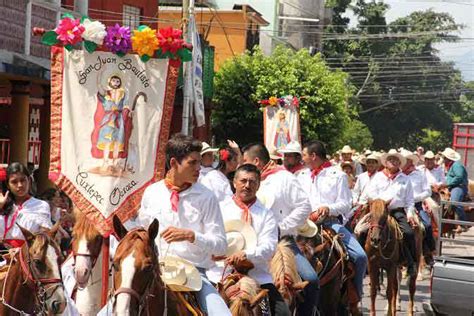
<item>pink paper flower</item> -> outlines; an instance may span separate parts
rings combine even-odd
[[[163,53],[165,53],[168,51],[174,54],[183,46],[184,41],[181,37],[182,31],[178,29],[174,29],[171,27],[160,29],[158,31],[157,37],[159,41],[159,45]]]
[[[75,20],[71,18],[67,17],[61,20],[55,30],[58,35],[57,38],[63,45],[74,45],[82,40],[81,36],[85,29],[83,25],[81,25],[79,19]]]

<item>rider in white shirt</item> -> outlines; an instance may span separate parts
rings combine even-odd
[[[284,149],[280,149],[278,152],[283,155],[283,164],[286,169],[287,170],[296,176],[301,185],[304,190],[309,187],[307,182],[311,173],[310,169],[306,166],[302,160],[302,149],[300,143],[296,141],[292,141]]]
[[[367,201],[363,199],[364,193],[367,189],[370,183],[374,176],[378,172],[380,165],[380,158],[374,154],[370,154],[364,159],[366,167],[367,167],[367,171],[361,174],[357,178],[356,183],[352,191],[352,201],[353,205],[357,206],[358,205],[362,205],[367,203]]]
[[[204,142],[202,142],[202,149],[200,153],[201,157],[201,161],[200,176],[199,181],[208,173],[213,170],[214,170],[213,163],[214,165],[214,155],[218,150],[218,148],[212,148],[208,143]]]
[[[417,168],[424,173],[427,179],[428,183],[433,191],[438,191],[439,187],[446,183],[446,179],[444,170],[443,166],[436,165],[434,152],[428,150],[424,156],[424,164]]]

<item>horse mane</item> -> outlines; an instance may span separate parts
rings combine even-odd
[[[296,263],[293,252],[290,248],[290,243],[287,241],[283,241],[277,244],[275,253],[270,263],[270,272],[274,281],[280,280],[279,284],[284,284],[285,276],[288,276],[294,283],[301,282],[301,279],[297,271]]]
[[[248,306],[253,298],[257,296],[259,288],[258,282],[247,276],[243,276],[237,283],[229,288],[231,291],[236,288],[238,289],[237,292],[234,296],[228,297],[231,301],[230,308],[232,315],[248,315]]]
[[[98,231],[92,223],[87,217],[87,216],[77,209],[74,209],[74,213],[75,223],[73,229],[73,238],[78,240],[81,236],[85,236],[86,240],[89,241],[93,240],[99,236],[101,236],[100,232]]]
[[[380,199],[376,199],[372,201],[371,200],[370,209],[370,216],[374,219],[378,219],[382,217],[386,212],[386,203],[384,200]]]

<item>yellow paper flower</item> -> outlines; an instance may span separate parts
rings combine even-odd
[[[276,106],[278,102],[278,98],[276,97],[270,97],[269,100],[269,105],[272,106]]]
[[[151,57],[155,54],[154,53],[158,48],[158,40],[156,36],[156,30],[146,27],[140,30],[134,30],[132,38],[131,37],[132,43],[132,47],[133,51],[139,54],[140,56],[147,55]]]

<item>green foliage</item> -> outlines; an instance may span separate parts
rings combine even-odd
[[[447,147],[450,147],[451,138],[447,134],[440,131],[427,128],[423,128],[419,138],[415,140],[411,140],[412,143],[416,142],[416,144],[423,146],[427,150],[431,150],[435,152],[442,150]]]
[[[215,89],[214,100],[215,108],[212,115],[212,126],[218,142],[222,142],[229,138],[237,140],[241,144],[263,140],[263,115],[259,108],[258,101],[273,96],[295,95],[303,98],[300,103],[300,123],[303,140],[318,139],[327,142],[330,148],[338,148],[344,130],[350,125],[352,113],[348,106],[352,92],[346,82],[347,76],[343,72],[330,70],[319,55],[311,57],[306,49],[296,52],[284,47],[277,47],[271,56],[264,56],[258,47],[252,51],[228,61],[219,70],[215,76]]]
[[[337,143],[339,144],[337,148],[341,148],[345,145],[349,144],[352,148],[357,150],[360,152],[366,148],[372,148],[373,142],[373,138],[371,133],[367,126],[362,122],[356,119],[352,119],[343,132],[342,136]]]

